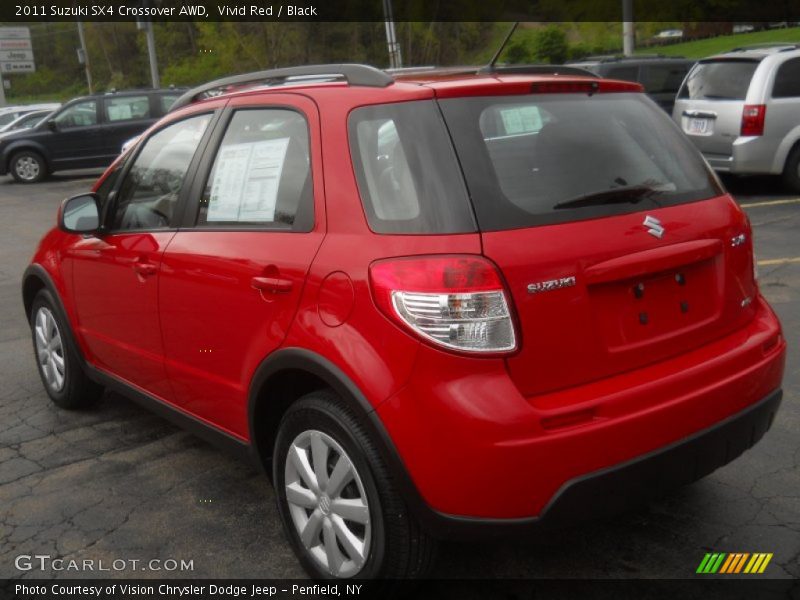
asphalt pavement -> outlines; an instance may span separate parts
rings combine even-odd
[[[297,578],[305,577],[282,533],[270,484],[256,470],[111,392],[95,408],[81,413],[59,410],[49,401],[39,381],[20,295],[20,278],[42,234],[55,223],[56,207],[64,197],[87,190],[97,174],[56,175],[43,184],[27,186],[0,177],[0,578],[106,577]],[[517,542],[444,544],[434,576],[445,578],[690,578],[706,552],[767,552],[775,554],[763,577],[800,578],[800,292],[800,198],[783,190],[778,181],[768,178],[726,181],[754,225],[761,289],[781,318],[789,344],[784,403],[771,430],[755,448],[701,481],[625,515]],[[119,571],[19,570],[17,556],[46,555],[64,560],[123,566]],[[192,562],[192,570],[170,570],[170,560]]]

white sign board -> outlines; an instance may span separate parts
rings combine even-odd
[[[28,27],[0,27],[0,39],[30,39],[30,31]]]
[[[0,74],[31,73],[36,71],[30,37],[30,31],[28,27],[0,27]]]
[[[265,141],[230,145],[222,147],[218,154],[208,207],[207,220],[211,222],[237,221],[242,222],[274,222],[278,187],[285,160],[289,137]]]
[[[35,66],[33,61],[29,61],[27,62],[0,62],[0,73],[4,74],[25,73],[30,73],[35,72]]]

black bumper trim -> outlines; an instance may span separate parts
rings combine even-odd
[[[674,443],[620,464],[587,474],[565,483],[554,496],[539,516],[519,519],[482,519],[434,513],[428,523],[441,538],[463,538],[525,535],[536,531],[567,526],[586,520],[614,515],[639,506],[676,488],[698,480],[735,459],[761,439],[771,426],[782,399],[782,390],[777,390],[760,401],[706,429]]]

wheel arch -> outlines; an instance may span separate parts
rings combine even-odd
[[[248,428],[254,457],[269,474],[272,455],[272,448],[282,416],[291,404],[306,394],[319,389],[330,388],[356,412],[361,421],[367,421],[374,410],[358,387],[335,365],[327,359],[311,351],[300,348],[284,348],[273,353],[260,364],[252,378],[248,398]]]
[[[42,266],[38,264],[32,264],[25,270],[22,280],[22,298],[27,321],[30,322],[31,312],[36,295],[43,289],[47,289],[53,298],[55,305],[54,307],[65,324],[65,332],[79,356],[82,368],[86,371],[87,365],[81,347],[78,343],[72,328],[72,323],[56,284],[48,271]]]
[[[800,147],[800,124],[789,132],[781,142],[775,156],[775,161],[773,165],[773,172],[777,174],[784,173],[790,158],[797,148]]]
[[[374,408],[356,384],[330,360],[314,352],[300,348],[284,348],[267,357],[259,366],[252,380],[248,401],[248,420],[252,458],[271,476],[272,451],[281,418],[292,403],[311,391],[323,388],[331,388],[353,412],[370,435],[410,509],[421,519],[430,515],[430,510],[414,484],[394,444]]]
[[[46,168],[49,173],[52,169],[51,157],[44,146],[36,142],[29,140],[20,140],[19,142],[13,143],[5,150],[3,157],[3,165],[10,174],[11,166],[11,160],[14,155],[21,151],[33,151],[41,155],[44,160]]]

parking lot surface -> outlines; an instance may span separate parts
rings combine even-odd
[[[102,577],[295,578],[305,577],[283,536],[269,482],[254,469],[111,392],[90,411],[68,412],[55,408],[40,385],[20,296],[20,279],[41,235],[54,224],[57,204],[65,197],[88,189],[97,174],[58,175],[39,185],[25,186],[0,178],[0,578]],[[759,178],[726,183],[753,220],[761,289],[781,318],[789,346],[783,405],[770,432],[755,448],[705,479],[631,513],[518,542],[443,545],[435,577],[447,578],[690,578],[706,552],[769,552],[775,555],[764,576],[779,578],[800,577],[800,263],[800,199],[783,191],[776,180]],[[111,565],[116,559],[127,561],[120,571],[18,571],[15,557],[36,554]],[[163,571],[167,559],[192,561],[192,571]]]

